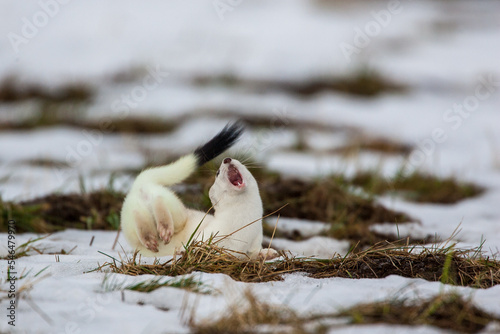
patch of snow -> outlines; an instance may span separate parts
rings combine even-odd
[[[422,239],[426,238],[429,234],[428,230],[424,229],[420,223],[414,222],[405,223],[400,224],[388,223],[375,224],[370,226],[370,230],[374,232],[379,233],[383,235],[392,235],[401,238],[411,237],[413,238]]]
[[[272,216],[265,219],[263,223],[274,228],[277,222],[277,230],[291,234],[297,233],[301,236],[306,238],[318,235],[328,230],[330,226],[323,222],[301,219]]]
[[[271,247],[280,250],[289,250],[293,255],[311,257],[326,258],[330,258],[338,254],[346,254],[349,249],[349,242],[344,240],[337,240],[327,237],[315,236],[308,239],[300,241],[292,241],[287,239],[275,238],[272,241]],[[268,237],[264,237],[264,242],[268,243],[271,239]]]

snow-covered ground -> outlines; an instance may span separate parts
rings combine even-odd
[[[391,197],[378,199],[387,207],[407,213],[422,223],[399,231],[417,236],[432,234],[447,238],[460,224],[459,246],[476,247],[485,239],[483,250],[490,255],[500,252],[500,66],[500,1],[362,1],[351,2],[290,0],[284,1],[232,1],[231,10],[223,11],[211,1],[194,4],[183,1],[20,1],[2,0],[0,4],[0,83],[12,76],[21,85],[40,85],[49,89],[80,83],[93,89],[95,95],[80,117],[93,120],[131,116],[183,121],[172,133],[157,135],[119,135],[68,127],[41,128],[25,132],[2,130],[0,134],[0,194],[3,200],[22,200],[58,191],[79,191],[78,175],[83,175],[89,189],[106,185],[113,169],[139,168],[145,164],[144,149],[176,155],[190,151],[221,128],[228,119],[243,115],[268,116],[271,120],[322,125],[318,130],[304,129],[302,134],[312,149],[301,153],[289,150],[297,143],[298,131],[274,125],[252,129],[232,152],[253,152],[262,164],[284,174],[308,177],[376,168],[390,177],[405,164],[401,157],[365,153],[349,158],[327,152],[348,142],[348,129],[416,146],[405,166],[476,183],[486,188],[485,194],[453,205],[418,204]],[[222,275],[194,274],[217,293],[202,296],[172,288],[163,288],[149,294],[127,291],[102,292],[103,273],[86,273],[109,259],[98,251],[117,257],[119,252],[110,250],[116,233],[72,230],[55,234],[37,243],[48,252],[75,249],[68,255],[33,255],[16,260],[17,274],[26,273],[26,277],[17,282],[17,290],[33,285],[18,303],[16,328],[9,326],[5,317],[0,323],[0,332],[39,333],[139,333],[188,332],[181,310],[195,306],[199,318],[216,316],[240,297],[248,286],[260,297],[276,304],[284,303],[301,312],[330,311],[360,303],[397,297],[420,298],[451,289],[472,298],[476,305],[500,317],[500,287],[478,290],[392,276],[380,280],[310,279],[294,273],[279,283],[244,284]],[[234,76],[242,80],[298,81],[351,76],[367,69],[409,88],[405,93],[384,93],[372,99],[326,91],[307,97],[276,90],[261,92],[243,87],[218,84],[201,85],[193,83],[196,77]],[[275,241],[299,254],[324,256],[347,251],[344,242],[314,236],[309,242]],[[36,112],[40,102],[32,100],[0,104],[0,123],[15,122]],[[27,159],[46,158],[68,163],[70,168],[36,167],[26,164]],[[377,326],[345,327],[345,332],[401,332],[401,327]],[[1,309],[6,310],[8,289],[6,261],[2,261]],[[116,180],[117,187],[126,190],[131,180],[127,176]],[[151,278],[117,275],[117,279],[129,282]],[[1,254],[7,254],[7,237],[2,233]],[[419,332],[442,332],[431,327],[414,328]],[[17,245],[34,236],[18,234]],[[378,231],[396,228],[380,223]],[[129,79],[113,80],[119,73]],[[294,221],[282,222],[293,229]]]

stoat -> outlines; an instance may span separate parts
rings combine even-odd
[[[156,257],[174,254],[182,250],[196,229],[193,240],[207,240],[212,237],[218,246],[235,251],[234,256],[269,259],[279,255],[274,249],[262,249],[263,230],[261,221],[263,208],[256,180],[244,165],[235,159],[225,158],[216,174],[215,181],[208,194],[216,212],[212,215],[203,212],[186,208],[180,199],[168,187],[183,181],[200,166],[216,157],[235,143],[244,130],[240,123],[227,124],[223,130],[205,144],[196,149],[192,154],[187,155],[168,165],[145,170],[138,175],[124,201],[121,213],[121,227],[128,242],[144,256]]]

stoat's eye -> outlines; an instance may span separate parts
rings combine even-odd
[[[220,172],[220,168],[218,171],[217,169],[216,176],[217,177],[218,177]]]

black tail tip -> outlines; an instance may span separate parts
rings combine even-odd
[[[234,122],[228,123],[219,133],[206,143],[196,149],[194,153],[196,157],[198,166],[200,166],[213,159],[235,144],[238,139],[239,139],[245,128],[244,123],[240,120]]]

